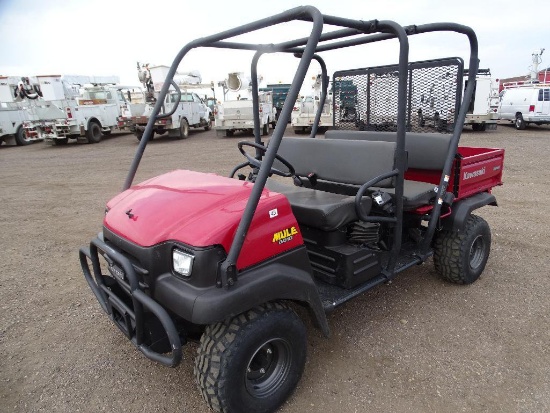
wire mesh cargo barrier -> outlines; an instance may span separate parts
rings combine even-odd
[[[398,65],[384,66],[335,72],[333,77],[334,125],[336,129],[358,130],[397,131],[398,95]],[[449,133],[453,131],[462,97],[464,62],[459,58],[442,59],[410,63],[408,71],[408,89],[406,107],[406,123],[407,131],[416,132],[440,132]]]

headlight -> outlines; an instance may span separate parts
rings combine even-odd
[[[194,257],[193,256],[178,249],[173,249],[173,268],[176,273],[185,277],[189,277],[191,275],[193,262]]]

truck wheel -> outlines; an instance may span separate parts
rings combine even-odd
[[[26,134],[22,125],[20,125],[17,130],[15,134],[15,138],[16,144],[19,146],[23,146],[28,145],[33,142],[32,141],[31,139],[27,138]]]
[[[515,122],[515,126],[517,130],[523,130],[526,128],[526,124],[523,118],[521,113],[519,113],[516,115]]]
[[[263,136],[267,136],[269,133],[269,120],[268,118],[268,122],[264,124],[264,125],[262,129],[262,134]]]
[[[470,284],[477,280],[483,272],[489,256],[491,243],[491,233],[488,223],[482,218],[472,214],[467,221],[464,230],[460,232],[442,230],[437,236],[434,243],[434,264],[436,269],[444,279],[457,284]]]
[[[184,139],[188,137],[189,135],[189,125],[186,119],[181,119],[180,126],[179,135],[177,135],[177,139]]]
[[[206,126],[204,126],[204,130],[207,131],[211,130],[212,126],[212,122],[209,118],[207,121],[206,119]]]
[[[88,130],[86,132],[86,136],[89,144],[98,143],[101,141],[102,133],[99,123],[93,121],[91,122],[90,122],[88,126]]]
[[[306,332],[303,323],[293,310],[283,303],[275,302],[261,305],[225,321],[207,327],[201,338],[197,356],[195,360],[194,373],[203,397],[212,409],[219,412],[234,412],[265,413],[275,411],[288,397],[296,386],[303,372],[306,356]]]
[[[234,132],[235,131],[227,129],[225,133],[226,137],[230,137],[233,136]]]
[[[134,134],[138,140],[139,141],[141,141],[143,135],[143,131],[135,131]]]

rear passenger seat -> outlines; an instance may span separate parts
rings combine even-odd
[[[406,134],[405,149],[407,153],[407,165],[409,169],[436,171],[442,171],[447,156],[451,135],[435,133],[416,133],[410,132]],[[403,197],[404,205],[404,210],[411,210],[427,204],[435,197],[436,193],[434,184],[410,180],[405,180]],[[338,130],[330,130],[325,133],[325,139],[342,140],[380,141],[395,142],[397,137],[395,132],[358,131]],[[394,188],[379,188],[393,195]]]

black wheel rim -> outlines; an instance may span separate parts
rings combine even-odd
[[[268,341],[261,346],[254,354],[249,361],[245,374],[245,378],[246,388],[250,395],[257,398],[265,398],[270,396],[277,391],[286,380],[289,373],[291,362],[291,346],[287,341],[280,338],[276,338]]]
[[[475,238],[472,244],[470,250],[470,255],[469,253],[470,258],[469,263],[470,261],[470,268],[475,271],[482,263],[484,258],[485,252],[484,254],[485,248],[485,242],[482,236],[480,235]]]

